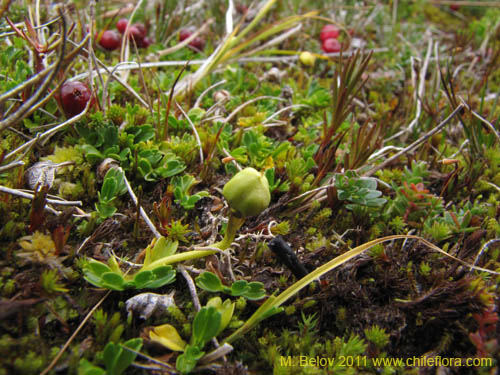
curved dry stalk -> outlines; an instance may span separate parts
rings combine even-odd
[[[262,124],[263,125],[267,124],[270,121],[274,118],[276,117],[283,112],[296,108],[300,108],[309,107],[310,109],[310,106],[305,104],[295,104],[288,106],[281,109],[274,113],[263,121]]]
[[[23,198],[32,200],[34,199],[34,195],[33,194],[18,190],[19,189],[12,189],[7,187],[1,186],[0,187],[0,192],[5,193]],[[67,206],[82,206],[84,202],[80,201],[71,201],[52,199],[46,199],[46,202],[50,204],[56,205]]]
[[[57,17],[41,25],[33,27],[35,30],[43,28],[51,25],[59,21],[60,17],[60,16]],[[0,39],[6,37],[17,34],[17,33],[13,31],[11,32],[7,32],[0,34]],[[1,13],[0,14],[0,19],[1,17]],[[1,12],[1,8],[0,11]]]
[[[188,288],[192,298],[193,304],[195,311],[199,311],[201,308],[201,306],[199,298],[197,294],[195,285],[193,280],[182,264],[178,264],[177,268],[185,279],[188,286]]]
[[[438,132],[447,125],[450,120],[462,110],[465,106],[461,102],[454,110],[451,114],[438,125],[430,131],[425,134],[407,147],[397,153],[380,164],[374,167],[363,175],[365,178],[372,175],[381,169],[382,169],[404,154],[414,149],[423,143],[428,139]]]
[[[162,237],[151,220],[149,218],[142,206],[138,207],[140,214],[156,238],[158,238]],[[122,168],[120,167],[116,167],[122,174],[127,190],[135,205],[138,206],[138,200]]]
[[[18,161],[15,161],[3,166],[0,166],[0,173],[2,173],[8,170],[12,169],[25,165],[24,161],[20,160],[16,160]]]
[[[224,79],[210,86],[201,93],[198,97],[193,107],[194,108],[195,108],[199,107],[203,98],[207,95],[209,91],[217,87],[226,83],[227,82],[226,79]]]
[[[494,125],[489,122],[489,121],[473,110],[472,109],[463,99],[464,98],[459,97],[459,98],[461,102],[471,113],[471,114],[482,122],[491,130],[498,140],[500,140],[500,132],[496,129]]]
[[[433,41],[430,37],[428,44],[426,53],[423,65],[419,74],[419,78],[420,78],[416,95],[416,107],[415,116],[408,126],[403,129],[389,138],[389,140],[396,138],[404,134],[410,133],[418,123],[421,115],[422,109],[422,101],[425,95],[425,87],[427,71],[432,51]],[[414,74],[414,70],[412,68],[412,74]]]
[[[129,54],[130,50],[130,43],[129,38],[130,32],[130,28],[132,24],[131,22],[128,22],[125,30],[120,52],[120,62],[128,61]],[[143,1],[144,0],[139,0],[132,13],[129,20],[133,20],[133,18],[135,14],[141,5]],[[125,81],[127,80],[128,76],[128,71],[121,75],[123,76],[121,78]]]
[[[265,99],[271,99],[281,101],[287,101],[284,99],[279,97],[269,96],[261,96],[248,100],[247,102],[243,103],[240,105],[224,119],[221,121],[224,125],[225,124],[232,120],[233,117],[244,108],[249,105],[257,101]]]
[[[286,31],[286,32],[274,38],[260,46],[256,48],[241,55],[243,57],[251,55],[276,45],[291,37],[293,35],[300,31],[303,25],[299,23],[299,24]]]
[[[142,68],[159,68],[163,67],[201,65],[206,64],[207,58],[202,60],[191,60],[187,61],[183,60],[152,62],[147,62],[139,64],[133,61],[128,61],[117,64],[120,66],[106,66],[98,60],[99,65],[103,67],[98,70],[93,70],[92,75],[99,73],[102,74],[110,74],[110,71],[116,68],[116,71],[131,70]],[[290,56],[266,56],[244,57],[240,58],[235,62],[239,64],[254,63],[254,62],[265,63],[293,62],[299,59],[298,53]],[[383,47],[385,48],[378,48],[365,50],[366,53],[374,54],[377,53],[383,53],[389,51],[389,48]],[[72,77],[72,80],[81,80],[89,77],[89,73],[85,72]],[[331,53],[323,55],[319,54],[315,56],[319,58],[332,57],[336,57],[340,55],[340,53]],[[345,57],[351,56],[357,52],[355,51],[349,51],[342,54]],[[114,76],[123,86],[123,83],[119,81],[118,77]]]

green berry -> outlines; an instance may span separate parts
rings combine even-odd
[[[313,66],[315,62],[316,58],[312,53],[305,51],[306,52],[302,52],[299,56],[299,60],[301,61],[301,63],[307,66]]]
[[[242,218],[258,215],[268,207],[270,202],[269,184],[265,175],[250,167],[244,169],[233,176],[231,180],[226,183],[223,190],[223,194],[232,209]]]

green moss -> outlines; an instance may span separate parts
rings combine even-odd
[[[29,351],[24,358],[16,358],[14,362],[14,367],[19,373],[29,375],[33,374],[34,375],[40,373],[42,369],[45,362],[42,356],[37,354],[33,351]]]
[[[365,335],[366,339],[374,344],[380,352],[389,342],[389,334],[385,333],[385,329],[381,328],[377,325],[375,325],[370,328],[364,330]]]
[[[42,160],[50,160],[55,163],[60,163],[68,161],[73,161],[76,165],[80,165],[84,161],[82,150],[79,146],[62,147],[56,146],[53,154],[46,157],[42,158]],[[62,172],[65,169],[71,170],[76,167],[71,165],[65,166],[58,169],[58,172]]]

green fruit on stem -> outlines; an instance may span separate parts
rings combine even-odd
[[[313,66],[315,62],[316,58],[312,53],[305,51],[299,55],[299,59],[301,63],[307,66]]]
[[[226,183],[223,190],[223,194],[232,210],[234,210],[239,217],[243,218],[258,215],[269,206],[270,198],[269,185],[267,179],[264,175],[253,168],[248,167],[244,169],[233,176],[231,180]]]

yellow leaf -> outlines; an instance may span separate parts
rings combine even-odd
[[[184,351],[186,343],[180,336],[176,329],[172,326],[168,324],[155,327],[149,334],[151,340],[156,342],[174,351]]]

